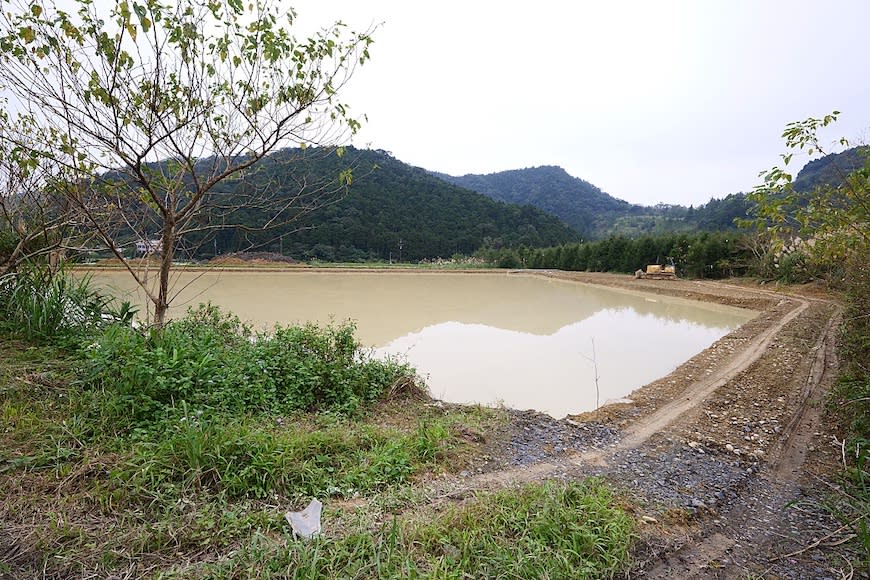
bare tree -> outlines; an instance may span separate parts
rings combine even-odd
[[[281,149],[294,146],[296,153],[280,156],[281,163],[295,164],[311,145],[319,152],[341,153],[340,143],[361,126],[337,96],[356,68],[369,58],[370,32],[352,33],[340,22],[299,41],[291,33],[296,13],[282,12],[268,0],[180,0],[176,2],[114,0],[110,11],[90,0],[72,0],[56,4],[51,0],[5,2],[0,21],[0,50],[4,58],[0,79],[21,108],[45,130],[58,135],[55,158],[78,175],[62,193],[95,235],[125,264],[153,305],[155,325],[163,324],[170,301],[170,276],[175,252],[186,235],[242,224],[233,220],[240,210],[257,210],[268,217],[260,228],[285,224],[341,195],[351,176],[345,171],[326,183],[308,183],[303,177],[292,183],[275,183],[281,171],[272,171],[270,179],[244,180],[262,159]],[[153,239],[160,255],[156,288],[131,262],[123,261],[123,245]],[[72,4],[74,12],[61,9]]]

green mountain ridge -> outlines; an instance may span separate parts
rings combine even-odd
[[[795,191],[806,193],[821,185],[840,185],[848,174],[865,166],[870,146],[860,146],[848,149],[838,153],[833,153],[807,162],[795,177],[794,186]]]
[[[732,193],[697,206],[658,204],[654,206],[643,206],[626,202],[610,195],[585,180],[572,176],[559,166],[542,166],[487,174],[470,174],[455,176],[434,172],[441,179],[473,190],[498,200],[514,203],[527,203],[556,215],[587,238],[601,238],[613,235],[636,236],[674,232],[710,231],[724,231],[737,229],[733,220],[746,217],[751,211],[751,204],[743,193]],[[823,184],[840,184],[844,176],[865,165],[867,147],[856,147],[810,161],[795,176],[794,186],[796,191],[806,193]]]
[[[433,172],[439,178],[505,202],[530,204],[557,216],[587,239],[596,239],[614,235],[636,236],[681,231],[735,230],[734,219],[745,217],[749,207],[743,193],[731,194],[696,207],[664,204],[645,206],[630,203],[612,196],[585,180],[572,176],[559,166],[543,166],[488,174],[471,174],[456,176]]]
[[[456,185],[475,191],[504,202],[532,205],[559,217],[567,224],[578,231],[587,235],[610,223],[614,217],[635,212],[640,208],[610,195],[585,180],[569,175],[563,168],[556,166],[541,166],[531,168],[512,170],[485,175],[468,174],[456,177],[441,173],[435,173],[438,177]]]
[[[352,168],[354,180],[344,195],[309,213],[306,208],[282,226],[259,232],[259,225],[275,219],[274,209],[241,206],[225,223],[225,215],[217,211],[198,216],[202,224],[238,224],[212,233],[188,235],[180,254],[194,259],[238,251],[259,250],[278,252],[295,258],[346,261],[385,260],[415,261],[459,254],[469,255],[482,248],[545,247],[615,236],[630,238],[679,232],[735,230],[734,219],[745,217],[752,208],[742,192],[695,207],[661,204],[649,208],[620,200],[553,165],[483,175],[451,176],[408,165],[384,151],[348,148],[343,155],[326,148],[286,149],[264,158],[251,171],[220,184],[217,206],[236,207],[249,191],[268,191],[286,199],[308,188],[340,189],[341,174]],[[813,161],[797,175],[796,184],[813,184],[813,180],[830,179],[836,160],[854,162],[852,154]],[[119,174],[110,179],[125,179]]]
[[[352,167],[354,178],[345,198],[307,214],[287,228],[258,233],[238,228],[220,233],[214,247],[219,254],[251,248],[279,251],[299,259],[348,260],[388,259],[409,261],[471,254],[481,247],[519,246],[540,247],[576,241],[579,235],[553,215],[535,207],[499,202],[479,193],[447,183],[421,168],[410,166],[384,151],[348,148],[344,155],[323,155],[323,151],[290,149],[278,152],[261,161],[256,172],[245,177],[244,186],[258,187],[268,182],[282,183],[322,182],[336,179],[343,170]],[[247,218],[251,224],[264,221],[267,216],[249,211]],[[283,159],[294,156],[294,162],[285,164]],[[210,244],[198,244],[206,250]]]

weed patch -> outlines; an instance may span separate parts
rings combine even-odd
[[[448,436],[446,428],[430,427],[407,433],[362,422],[346,421],[309,430],[303,422],[284,421],[265,425],[262,420],[208,419],[185,417],[159,439],[147,439],[134,444],[132,455],[112,476],[118,484],[134,488],[152,500],[165,495],[176,497],[207,488],[212,492],[234,497],[264,498],[275,495],[295,497],[316,496],[351,497],[407,482],[412,474],[436,461],[436,450]]]
[[[628,552],[633,532],[632,520],[615,505],[614,498],[600,480],[577,483],[552,483],[528,485],[520,489],[480,495],[474,500],[435,516],[426,524],[392,518],[375,531],[359,530],[337,538],[322,537],[311,542],[295,541],[285,547],[262,537],[226,564],[207,567],[204,576],[223,578],[244,577],[254,571],[261,577],[321,578],[326,577],[380,578],[393,577],[448,578],[569,578],[608,577],[627,570]]]
[[[855,536],[860,559],[855,564],[858,569],[864,571],[870,570],[870,313],[870,272],[863,257],[867,252],[856,251],[856,256],[849,261],[846,269],[844,322],[840,338],[839,349],[842,373],[830,397],[829,408],[848,433],[844,446],[844,470],[842,477],[841,493],[830,499],[828,507]]]
[[[116,310],[112,309],[113,300],[93,288],[88,277],[76,278],[63,271],[53,272],[45,266],[33,264],[25,266],[0,278],[0,328],[5,332],[31,341],[50,342],[55,345],[63,344],[69,346],[76,345],[84,334],[110,321],[129,322],[134,313],[127,304],[120,305]]]

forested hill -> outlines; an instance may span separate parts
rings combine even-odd
[[[640,208],[611,196],[585,180],[571,176],[560,166],[543,166],[532,168],[506,171],[484,175],[472,174],[461,176],[452,176],[441,173],[434,174],[446,181],[478,192],[503,202],[533,205],[560,217],[565,223],[587,236],[599,233],[611,223],[614,217],[632,213]]]
[[[423,169],[410,166],[382,151],[349,149],[344,156],[302,153],[309,162],[294,167],[304,167],[305,179],[310,182],[336,178],[343,169],[352,165],[354,177],[347,197],[311,213],[292,224],[294,232],[279,242],[276,232],[261,236],[237,232],[219,237],[218,253],[233,251],[246,246],[241,237],[257,242],[262,249],[278,250],[300,259],[316,258],[330,260],[401,259],[407,261],[472,253],[482,246],[550,246],[577,240],[579,235],[554,216],[536,208],[499,202],[478,193],[444,182]],[[281,170],[280,158],[291,153],[288,149],[262,161],[263,167],[257,174],[270,176],[273,181],[292,181],[285,178],[275,179],[275,170],[291,171],[292,164]]]
[[[745,217],[749,205],[743,194],[732,194],[720,199],[711,199],[708,203],[695,207],[664,204],[653,206],[640,206],[615,198],[586,181],[572,176],[559,167],[546,166],[482,175],[471,174],[457,177],[439,173],[433,173],[448,182],[472,189],[496,199],[516,203],[528,203],[556,215],[586,238],[602,238],[614,235],[633,237],[683,231],[719,231],[735,229],[734,219]]]
[[[720,231],[735,229],[734,219],[743,218],[751,213],[751,203],[742,192],[728,195],[720,199],[711,199],[708,203],[695,207],[661,204],[651,207],[632,206],[630,213],[617,217],[609,226],[611,233],[635,237],[646,234],[658,234],[677,231]],[[818,186],[828,184],[837,186],[843,183],[843,177],[864,166],[867,158],[868,147],[856,147],[837,154],[829,154],[824,157],[810,161],[795,175],[794,186],[795,190],[803,194],[809,194]]]
[[[845,176],[866,165],[869,146],[851,148],[840,153],[832,154],[808,162],[797,175],[794,182],[794,189],[800,192],[810,192],[817,186],[826,184],[833,185],[838,185],[842,183]]]

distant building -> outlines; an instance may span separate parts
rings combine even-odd
[[[140,240],[136,242],[136,254],[149,255],[162,252],[162,239],[152,239],[150,240]]]

